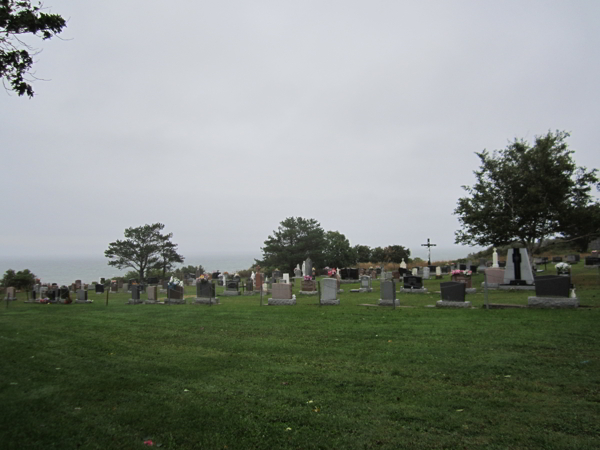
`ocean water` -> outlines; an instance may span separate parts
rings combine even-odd
[[[44,283],[56,283],[60,285],[68,285],[79,279],[86,283],[97,281],[102,277],[107,278],[123,275],[131,269],[121,271],[107,264],[108,259],[104,257],[59,257],[55,258],[43,257],[10,257],[0,256],[0,277],[9,269],[17,271],[27,269],[33,272]],[[191,265],[195,266],[202,265],[207,272],[216,270],[233,272],[251,267],[255,258],[259,258],[260,254],[222,254],[220,255],[210,255],[186,256],[184,266]]]

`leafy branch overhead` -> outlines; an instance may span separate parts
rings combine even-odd
[[[45,40],[49,39],[60,33],[66,25],[66,21],[58,14],[51,14],[43,12],[44,8],[41,3],[34,4],[29,0],[0,0],[0,78],[9,84],[6,88],[17,92],[19,96],[26,94],[33,98],[34,92],[29,80],[26,78],[30,73],[33,63],[33,58],[39,51],[33,48],[21,40],[21,36],[30,34]]]
[[[456,232],[456,243],[485,246],[510,244],[516,240],[528,248],[530,255],[542,246],[545,239],[558,233],[578,232],[576,225],[582,219],[581,212],[593,213],[598,207],[589,193],[598,180],[595,169],[589,171],[583,167],[577,167],[566,141],[570,134],[561,130],[536,137],[533,146],[523,140],[515,140],[504,149],[490,153],[486,150],[477,154],[481,162],[479,170],[475,171],[476,182],[474,186],[462,186],[470,196],[459,199],[454,214],[458,215],[462,228]]]

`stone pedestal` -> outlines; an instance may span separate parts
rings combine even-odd
[[[392,303],[392,300],[379,299],[378,305],[381,306],[393,306],[394,304],[395,303],[395,306],[400,306],[400,302],[397,298],[393,301],[394,303]]]
[[[443,308],[470,308],[472,307],[471,302],[467,301],[462,302],[454,301],[450,301],[440,300],[436,302],[436,307]]]
[[[548,309],[563,308],[579,308],[579,300],[576,298],[548,297],[528,297],[528,307],[533,308],[544,308]]]
[[[413,289],[405,288],[401,288],[399,291],[399,293],[418,294],[424,294],[428,293],[428,292],[427,288],[421,288]]]
[[[193,303],[196,304],[220,304],[219,299],[220,298],[204,298],[199,297],[195,298]]]

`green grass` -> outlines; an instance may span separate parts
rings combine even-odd
[[[299,297],[297,306],[259,307],[260,297],[221,297],[222,305],[125,305],[128,294],[111,295],[107,307],[101,295],[90,294],[94,304],[46,305],[12,302],[0,312],[0,449],[145,448],[145,438],[168,449],[279,449],[284,448],[363,449],[374,448],[599,449],[600,443],[600,301],[597,271],[575,267],[573,276],[581,303],[590,307],[577,310],[483,310],[484,295],[480,293],[468,297],[478,309],[454,310],[424,308],[439,299],[439,280],[425,282],[432,294],[400,296],[401,308],[359,306],[379,300],[378,282],[372,294],[351,294],[348,290],[359,285],[342,285],[341,306],[318,306],[317,296]],[[529,293],[491,291],[489,302],[526,304]]]

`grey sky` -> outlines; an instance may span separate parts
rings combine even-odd
[[[50,81],[36,81],[33,101],[0,91],[0,145],[2,153],[0,247],[1,255],[102,255],[110,242],[123,237],[124,228],[162,221],[184,254],[257,252],[282,219],[293,215],[317,219],[325,229],[343,232],[354,245],[384,246],[396,243],[410,248],[414,256],[426,257],[426,249],[420,246],[429,237],[439,245],[432,256],[457,258],[472,250],[452,244],[459,221],[452,214],[464,185],[472,185],[479,160],[473,152],[503,148],[515,137],[528,139],[555,129],[571,131],[569,142],[579,166],[600,167],[596,136],[600,117],[600,1],[363,1],[150,2],[137,0],[92,2],[48,0],[45,5],[69,20],[62,39],[34,43],[44,51],[37,57],[36,76]]]

